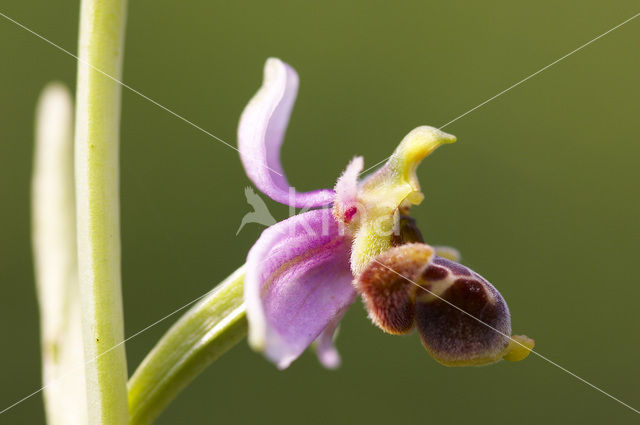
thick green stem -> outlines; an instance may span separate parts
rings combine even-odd
[[[121,87],[114,79],[121,79],[126,0],[81,0],[75,139],[75,165],[79,279],[82,304],[84,353],[86,358],[87,404],[90,424],[121,425],[128,423],[128,410],[126,392],[127,369],[123,340],[124,329],[121,290],[119,202],[119,181],[118,170]]]
[[[171,327],[140,365],[129,382],[130,425],[150,424],[187,384],[211,363],[245,337],[247,332],[247,325],[243,300],[243,283],[245,271],[243,266],[230,276],[185,313],[183,317]]]
[[[32,232],[36,281],[40,312],[43,388],[46,418],[49,425],[85,425],[87,420],[81,314],[78,280],[73,159],[73,102],[68,89],[60,84],[50,84],[43,91],[38,104],[36,123],[36,138],[32,193]]]

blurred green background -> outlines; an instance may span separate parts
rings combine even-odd
[[[331,186],[350,158],[362,153],[368,166],[386,157],[409,130],[421,124],[440,126],[638,12],[637,0],[602,1],[382,1],[266,2],[137,0],[130,3],[123,81],[234,145],[238,115],[260,84],[264,59],[274,55],[292,64],[301,76],[301,89],[282,154],[289,180],[302,190]],[[456,245],[466,263],[494,283],[509,303],[514,331],[535,337],[537,351],[637,408],[640,404],[638,257],[640,253],[640,200],[638,196],[640,145],[640,17],[447,127],[460,141],[437,151],[418,170],[427,199],[414,213],[429,243]],[[282,373],[242,343],[207,370],[167,410],[157,424],[340,424],[344,423],[513,424],[637,424],[636,414],[536,356],[515,364],[504,363],[482,368],[451,369],[439,365],[424,352],[416,335],[389,337],[370,324],[359,301],[345,318],[338,341],[344,364],[337,372],[324,371],[309,352]],[[253,224],[234,236],[241,218],[249,209],[242,190],[248,183],[235,152],[127,90],[123,90],[121,169],[123,270],[126,335],[131,335],[207,291],[239,265],[262,229]],[[38,324],[30,250],[29,197],[35,99],[43,86],[54,78],[74,87],[75,60],[0,17],[0,200],[0,283],[2,290],[0,309],[0,410],[40,387]],[[75,53],[79,1],[2,1],[1,11]],[[168,320],[126,343],[130,374],[174,319]],[[1,424],[36,424],[44,422],[40,394],[0,415]],[[277,219],[287,216],[287,208],[267,201]]]

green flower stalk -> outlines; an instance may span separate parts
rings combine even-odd
[[[118,159],[121,87],[115,79],[121,79],[126,0],[81,0],[75,139],[75,158],[79,279],[82,304],[84,351],[86,361],[87,403],[90,424],[121,425],[128,423],[128,411],[126,391],[127,371],[123,340],[124,328],[121,291],[121,278]]]
[[[137,369],[129,383],[129,403],[131,419],[130,425],[150,424],[182,389],[211,363],[244,338],[247,333],[247,325],[243,300],[243,284],[246,268],[242,266],[196,304],[166,333]]]

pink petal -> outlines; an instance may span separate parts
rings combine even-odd
[[[346,307],[345,310],[340,314],[329,324],[315,341],[315,348],[318,359],[322,365],[328,369],[337,369],[341,363],[341,359],[338,351],[335,346],[334,342],[337,332],[339,324],[346,312]],[[354,300],[356,295],[354,292]]]
[[[296,192],[288,183],[280,161],[280,151],[291,112],[296,98],[298,86],[298,76],[293,68],[276,58],[271,58],[265,63],[263,85],[246,107],[241,117],[238,130],[238,145],[241,159],[247,175],[261,191],[280,203],[301,208],[325,206],[333,201],[334,193],[330,188],[308,192]]]
[[[350,222],[358,211],[358,203],[357,199],[358,189],[358,177],[363,168],[364,164],[363,158],[359,156],[354,158],[347,166],[345,170],[338,180],[335,186],[335,195],[334,214],[339,220],[346,224]]]
[[[312,211],[292,217],[266,229],[248,254],[245,282],[245,299],[249,324],[249,342],[252,347],[262,352],[281,369],[285,368],[303,352],[334,320],[338,320],[356,297],[349,265],[349,244],[345,237],[339,233],[337,225],[329,209]]]

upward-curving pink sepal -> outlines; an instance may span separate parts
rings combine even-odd
[[[300,208],[311,208],[329,205],[333,201],[334,193],[332,189],[324,189],[307,192],[296,192],[289,184],[280,162],[280,152],[286,130],[298,90],[298,76],[293,68],[276,58],[269,58],[265,64],[263,84],[242,113],[238,130],[238,144],[241,160],[248,176],[261,191],[278,202]]]

